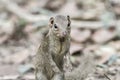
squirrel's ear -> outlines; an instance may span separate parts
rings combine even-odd
[[[68,25],[69,27],[71,23],[70,19],[70,16],[68,15],[67,14]]]
[[[54,18],[52,16],[49,21],[50,21],[50,24],[53,24],[54,22]]]
[[[49,21],[49,27],[52,28],[54,22],[54,18],[52,16]]]

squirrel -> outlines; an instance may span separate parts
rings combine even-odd
[[[53,80],[64,80],[63,66],[64,62],[63,59],[66,54],[69,53],[70,41],[70,33],[71,29],[70,24],[71,23],[70,18],[71,17],[67,16],[66,17],[61,15],[57,15],[55,18],[51,17],[49,21],[49,30],[45,32],[43,32],[42,38],[40,46],[36,55],[35,66],[35,70],[36,80],[51,80],[53,77]],[[55,78],[57,77],[61,78],[59,79]],[[57,74],[59,75],[56,75]]]
[[[35,57],[35,76],[36,80],[83,80],[79,78],[81,77],[80,76],[76,77],[76,75],[82,74],[81,73],[80,67],[82,70],[81,66],[71,72],[65,73],[63,69],[64,60],[64,56],[68,53],[69,55],[70,41],[71,24],[70,17],[68,16],[58,15],[53,18],[53,17],[50,18],[49,23],[49,29],[43,32],[42,35],[41,42]],[[85,63],[84,68],[86,65]],[[87,61],[89,61],[88,59]],[[86,74],[88,74],[87,72]]]

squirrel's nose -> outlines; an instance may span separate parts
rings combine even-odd
[[[56,35],[59,37],[64,37],[68,34],[67,33],[65,30],[64,32],[62,32]]]
[[[67,35],[67,32],[65,31],[61,33],[63,34],[62,35],[63,37]]]

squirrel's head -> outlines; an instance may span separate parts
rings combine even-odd
[[[57,16],[53,18],[54,17],[51,17],[49,23],[50,21],[49,25],[51,32],[54,32],[52,33],[58,37],[64,37],[70,35],[71,28],[70,24],[71,25],[70,17],[68,16],[57,15]]]

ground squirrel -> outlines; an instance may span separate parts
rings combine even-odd
[[[53,17],[50,18],[49,23],[49,31],[45,32],[43,32],[42,38],[40,46],[36,55],[35,67],[36,71],[35,69],[36,80],[64,80],[63,65],[63,58],[66,54],[67,53],[69,52],[70,42],[70,29],[71,31],[70,22],[71,24],[70,19],[70,17],[68,16],[57,15],[57,16],[53,18]],[[59,77],[59,79],[56,78]]]
[[[83,63],[85,63],[81,65],[76,69],[70,72],[65,73],[63,70],[63,65],[64,63],[63,58],[68,52],[69,54],[70,40],[70,33],[71,29],[70,24],[71,24],[70,17],[68,16],[57,15],[55,18],[51,17],[49,21],[49,29],[43,32],[42,35],[41,42],[37,53],[35,59],[35,74],[36,80],[84,80],[84,79],[91,71],[90,69],[93,64],[92,64],[90,59],[88,58],[89,56],[83,60]],[[90,68],[89,67],[90,65]]]

